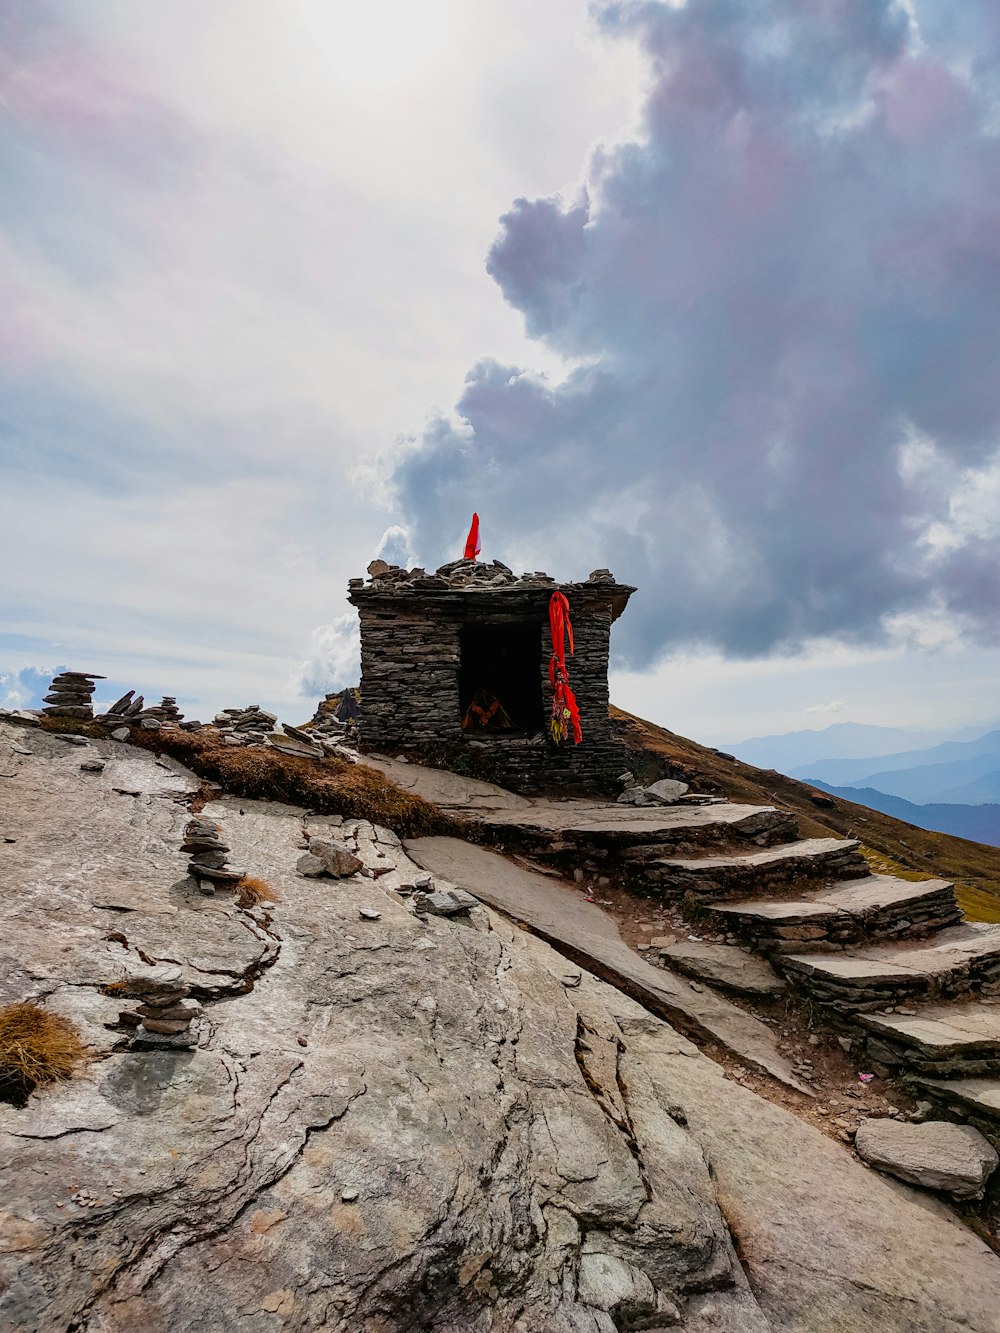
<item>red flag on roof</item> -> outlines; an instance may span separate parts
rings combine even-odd
[[[473,513],[471,524],[465,547],[464,558],[467,559],[475,560],[481,549],[479,533],[479,518],[477,513]]]

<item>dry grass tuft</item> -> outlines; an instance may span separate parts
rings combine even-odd
[[[0,1008],[0,1100],[22,1105],[36,1086],[52,1081],[69,1078],[87,1055],[86,1048],[73,1024],[61,1016],[49,1012],[29,1001]]]
[[[253,876],[245,876],[236,884],[237,903],[240,908],[248,909],[262,903],[275,903],[280,901],[280,896],[276,890],[264,880]]]
[[[133,730],[131,743],[175,758],[200,776],[218,783],[226,793],[251,799],[267,799],[302,806],[320,813],[335,813],[380,824],[403,836],[455,832],[458,826],[431,803],[402,790],[377,770],[336,759],[317,760],[285,755],[267,747],[240,748],[226,745],[216,731],[194,733],[172,730],[153,732]]]

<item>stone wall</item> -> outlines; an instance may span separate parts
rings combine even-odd
[[[608,716],[608,663],[611,624],[622,611],[633,589],[616,583],[608,571],[595,571],[586,583],[557,584],[545,574],[514,575],[507,567],[460,560],[430,575],[373,562],[370,581],[352,580],[348,597],[359,610],[361,629],[361,749],[407,755],[495,780],[522,791],[558,788],[583,791],[610,788],[625,765],[625,750],[613,735]],[[464,625],[538,624],[542,707],[537,731],[462,730],[461,637]],[[566,656],[570,682],[579,706],[583,736],[582,744],[554,744],[547,733],[551,696],[547,668],[552,649],[548,619],[549,600],[556,590],[567,595],[575,640],[575,654]]]

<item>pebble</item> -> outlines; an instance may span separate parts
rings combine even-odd
[[[347,1203],[353,1202],[357,1200],[359,1196],[359,1191],[355,1188],[345,1188],[342,1192],[341,1196],[342,1202]]]
[[[364,920],[373,921],[381,920],[381,913],[371,908],[361,908],[359,911],[359,917]]]

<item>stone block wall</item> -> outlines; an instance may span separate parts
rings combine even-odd
[[[596,571],[586,583],[557,584],[544,574],[515,575],[503,565],[458,561],[430,575],[373,562],[370,581],[352,580],[348,597],[358,609],[361,628],[361,705],[360,742],[363,750],[405,755],[491,779],[522,791],[557,789],[580,791],[610,789],[625,764],[625,751],[613,734],[608,717],[608,661],[612,621],[621,613],[633,589],[616,583],[608,571]],[[537,728],[508,733],[480,728],[463,732],[460,687],[463,626],[505,624],[539,626],[539,672],[542,705]],[[552,698],[547,674],[551,647],[548,617],[549,598],[557,589],[568,597],[576,651],[566,661],[580,710],[583,742],[554,744],[547,733]]]

